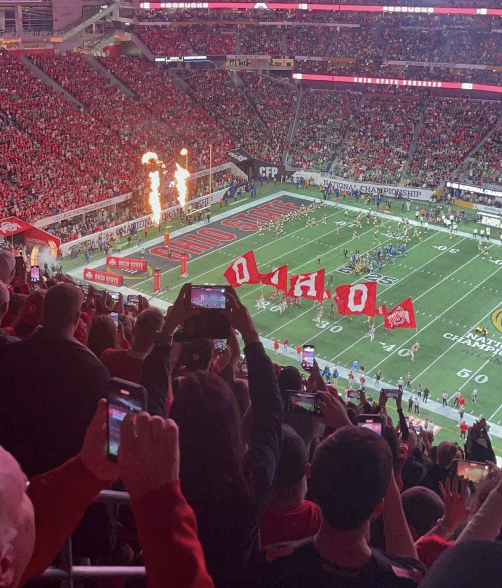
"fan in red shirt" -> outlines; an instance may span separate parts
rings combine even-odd
[[[275,483],[261,522],[261,547],[305,539],[316,534],[320,526],[322,518],[320,508],[314,503],[304,499],[307,489],[307,480],[310,470],[303,440],[289,425],[282,425],[282,442],[280,458],[278,465]]]
[[[107,349],[102,353],[100,358],[102,362],[108,370],[111,377],[118,377],[132,382],[139,383],[143,361],[153,348],[157,331],[161,330],[163,322],[163,317],[161,312],[156,309],[146,309],[139,314],[134,325],[133,336],[133,343],[131,348],[126,350]]]

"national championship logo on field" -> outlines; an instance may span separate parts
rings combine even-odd
[[[491,320],[495,328],[500,332],[502,332],[502,307],[500,307],[491,314]]]

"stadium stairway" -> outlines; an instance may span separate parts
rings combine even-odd
[[[49,87],[51,88],[66,101],[77,105],[84,109],[86,108],[84,104],[76,98],[48,75],[40,68],[31,61],[27,56],[23,55],[21,58],[21,63]]]
[[[410,146],[409,153],[401,175],[400,182],[401,184],[407,176],[408,171],[413,160],[418,138],[420,131],[423,126],[425,112],[428,102],[428,100],[426,96],[421,105],[418,122],[415,125],[413,136]]]
[[[149,61],[154,62],[155,58],[154,54],[140,38],[136,34],[132,33],[130,35],[130,40]]]
[[[84,54],[82,57],[88,61],[90,66],[103,76],[107,78],[113,86],[119,90],[125,95],[129,97],[134,99],[138,99],[138,95],[101,64],[101,63],[89,54]]]
[[[298,129],[300,120],[300,116],[302,104],[304,93],[304,88],[300,86],[298,95],[294,118],[290,126],[286,139],[286,146],[285,150],[283,154],[283,160],[287,166],[288,163],[289,153],[289,147]]]
[[[356,108],[352,114],[352,120],[350,125],[348,126],[344,136],[340,144],[337,149],[336,155],[329,168],[328,171],[332,171],[340,153],[342,152],[345,142],[352,130],[354,124],[357,119],[357,116],[365,102],[366,98],[366,94],[362,93]]]
[[[328,44],[326,51],[324,55],[326,56],[331,55],[331,51],[333,47],[337,42],[338,36],[338,34],[335,29],[332,36],[332,37],[329,43]]]

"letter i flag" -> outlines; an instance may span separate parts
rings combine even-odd
[[[261,283],[267,285],[274,286],[278,290],[287,291],[287,282],[288,266],[284,265],[274,269],[268,273],[259,273]]]
[[[223,274],[229,284],[235,288],[245,284],[255,284],[260,283],[260,276],[253,251],[251,250],[235,260]]]
[[[390,311],[385,314],[384,323],[384,329],[405,328],[416,328],[416,320],[412,300],[411,298],[407,298]]]
[[[370,316],[375,316],[377,285],[376,281],[338,286],[335,291],[336,293],[334,299],[338,307],[338,313],[343,315],[362,314]]]

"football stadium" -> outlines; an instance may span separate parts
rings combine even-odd
[[[393,0],[393,4],[197,2],[190,3],[0,0],[0,512],[0,581],[6,586],[172,586],[176,588],[454,586],[478,574],[487,588],[500,584],[502,509],[502,399],[498,391],[502,370],[502,8],[499,0]]]

